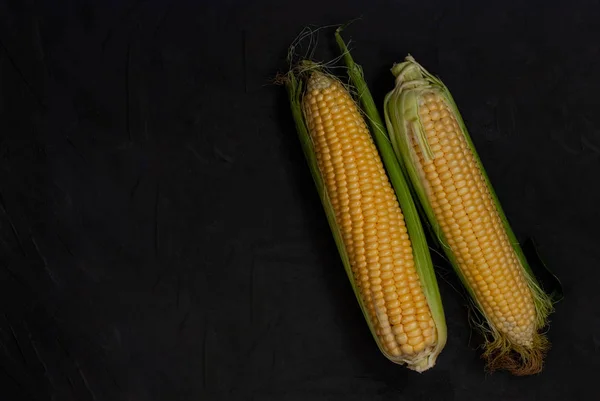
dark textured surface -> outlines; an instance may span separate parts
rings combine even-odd
[[[281,2],[82,0],[77,1],[0,0],[0,394],[2,400],[446,400],[596,400],[600,368],[599,211],[600,152],[598,10],[582,2],[512,6],[479,2],[364,2],[332,1]],[[468,324],[465,299],[451,287],[457,283],[442,263],[440,284],[449,326],[449,342],[435,369],[420,375],[389,363],[376,349],[351,292],[298,144],[283,89],[269,84],[271,77],[285,68],[285,49],[304,25],[339,23],[361,15],[364,19],[345,31],[377,100],[393,85],[389,67],[409,52],[450,86],[518,238],[535,237],[548,266],[562,278],[566,297],[557,307],[549,334],[553,347],[542,375],[518,379],[503,373],[486,375]]]

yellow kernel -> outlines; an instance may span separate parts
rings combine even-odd
[[[427,344],[426,345],[425,341],[423,341],[413,346],[413,351],[416,353],[420,352],[424,350]]]
[[[408,341],[408,337],[404,332],[397,333],[395,338],[398,343],[402,345],[407,343]]]
[[[411,345],[407,344],[403,344],[400,348],[401,348],[403,354],[413,354],[413,348]]]
[[[423,342],[424,340],[422,335],[418,335],[411,338],[409,335],[409,337],[408,344],[413,346],[413,347],[418,344]]]
[[[411,322],[406,324],[403,324],[404,330],[407,333],[409,333],[417,329],[418,329],[418,322],[414,321]]]

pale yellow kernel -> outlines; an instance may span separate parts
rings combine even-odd
[[[400,345],[405,344],[408,342],[408,337],[406,333],[402,331],[402,327],[400,326],[398,326],[394,328],[398,328],[400,330],[395,331],[395,339]]]
[[[420,343],[424,342],[423,336],[419,334],[420,335],[417,335],[412,337],[411,338],[409,334],[408,344],[413,346],[413,347]]]
[[[428,328],[423,329],[422,334],[425,338],[431,337],[434,333],[434,329],[430,327],[426,327]]]
[[[395,283],[393,279],[388,278],[383,280],[382,279],[381,285],[382,283],[382,286],[386,287],[394,285]]]
[[[423,98],[426,103],[427,103],[435,103],[437,99],[436,95],[432,92],[428,92],[423,95]],[[431,106],[428,104],[428,108],[429,107]]]
[[[375,264],[370,264],[369,267],[369,277],[371,278],[375,278],[380,277],[381,273],[381,272],[377,267]],[[378,290],[381,290],[382,288],[381,284],[377,286]],[[367,259],[367,263],[368,265],[368,261]]]
[[[389,352],[394,356],[400,356],[402,351],[401,351],[399,347],[396,346],[391,348],[390,347]]]
[[[410,316],[414,318],[415,318],[416,310],[414,307],[410,307],[408,308],[404,308],[403,310],[403,314],[406,316]]]
[[[397,295],[394,290],[390,292],[386,292],[385,295],[384,299],[388,302],[395,300],[397,300]],[[395,286],[394,289],[395,291]]]
[[[384,279],[388,279],[392,277],[393,277],[394,273],[391,271],[382,271],[380,275],[381,278]]]
[[[421,297],[416,297],[414,301],[415,301],[415,304],[414,304],[418,314],[425,313],[429,311],[429,307],[426,303],[424,295],[423,296],[421,292]]]
[[[411,345],[407,344],[403,344],[401,347],[402,353],[405,354],[413,354],[414,352],[413,348]]]
[[[422,332],[420,328],[418,327],[413,330],[409,331],[406,332],[409,339],[415,337],[420,336]],[[405,327],[406,329],[406,326]]]
[[[403,323],[404,330],[407,334],[415,330],[418,330],[418,323],[417,321],[413,321],[405,324]],[[410,335],[409,336],[410,338]]]
[[[417,315],[417,320],[420,322],[429,322],[427,321],[431,318],[430,317],[429,313],[421,313]]]
[[[402,315],[400,314],[393,314],[393,316],[390,312],[390,315],[389,320],[390,324],[395,325],[400,324],[402,321]]]
[[[439,110],[431,110],[429,114],[430,117],[432,121],[437,121],[441,118],[441,114]]]
[[[404,332],[403,327],[401,324],[397,324],[399,325],[394,325],[394,327],[392,327],[392,331],[396,336],[397,341],[399,337],[406,336]]]

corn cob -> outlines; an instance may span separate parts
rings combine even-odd
[[[409,196],[407,183],[403,181],[405,192],[400,198],[402,206],[407,205],[412,215],[406,218],[403,213],[361,112],[347,90],[336,78],[321,71],[313,64],[303,62],[304,70],[298,79],[294,72],[290,72],[286,81],[298,133],[347,273],[369,327],[382,353],[393,362],[406,365],[411,369],[421,372],[433,366],[446,341],[445,321],[429,254],[414,204]],[[401,175],[392,181],[404,180]],[[388,154],[395,158],[390,147]]]
[[[428,219],[446,254],[485,320],[486,348],[484,354],[490,370],[504,368],[519,376],[541,372],[545,352],[549,345],[547,339],[538,331],[546,325],[552,306],[550,299],[541,289],[533,276],[506,218],[474,147],[464,123],[448,90],[441,81],[432,76],[409,55],[404,62],[393,66],[392,71],[396,79],[396,87],[386,96],[384,106],[386,121],[394,149],[410,179]]]

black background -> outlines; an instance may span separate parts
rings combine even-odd
[[[520,5],[480,2],[320,1],[284,2],[95,0],[65,1],[0,0],[0,259],[0,400],[524,400],[598,400],[600,301],[598,183],[600,151],[598,9],[582,2],[530,2]],[[449,85],[518,238],[535,237],[548,267],[561,277],[566,296],[552,316],[549,337],[553,344],[542,375],[518,379],[505,373],[485,374],[478,347],[481,339],[470,330],[465,299],[447,265],[437,259],[450,339],[435,368],[421,375],[389,363],[377,349],[362,318],[338,256],[296,136],[283,88],[270,84],[276,73],[285,71],[286,48],[304,26],[340,23],[363,16],[344,33],[379,103],[393,84],[389,66],[409,53]],[[330,31],[320,37],[325,60],[334,57]]]

